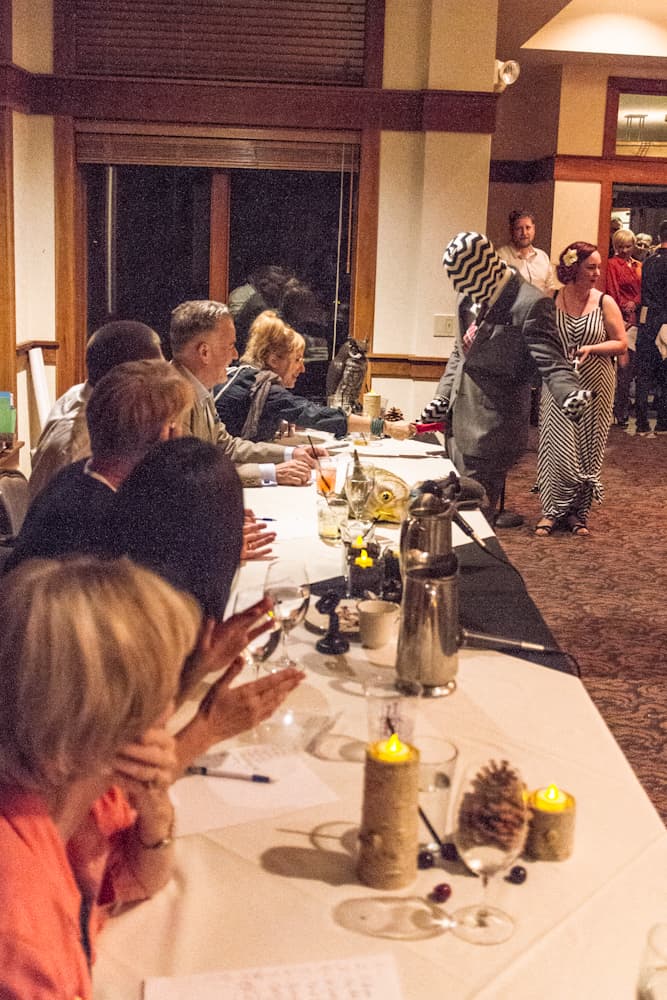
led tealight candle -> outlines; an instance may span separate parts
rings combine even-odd
[[[564,860],[570,856],[573,849],[576,803],[573,796],[552,784],[545,788],[538,789],[531,794],[529,804],[532,810],[532,816],[525,848],[525,854],[533,859],[555,861]]]
[[[415,879],[417,868],[418,829],[418,797],[419,753],[415,748],[402,742],[396,733],[388,739],[367,746],[364,779],[364,790],[361,825],[359,834],[360,850],[357,866],[358,877],[366,885],[379,889],[395,889],[404,887]]]
[[[373,558],[369,556],[367,550],[363,547],[359,556],[354,559],[355,564],[363,569],[371,568],[374,564]]]
[[[545,788],[539,789],[534,792],[534,805],[541,810],[549,812],[562,812],[567,808],[569,796],[553,784]]]

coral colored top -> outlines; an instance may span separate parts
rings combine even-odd
[[[0,786],[0,998],[8,1000],[92,1000],[88,953],[103,920],[104,908],[123,897],[138,898],[145,894],[123,866],[122,831],[134,822],[134,815],[119,789],[112,788],[94,804],[88,819],[67,849],[42,799],[37,794]]]

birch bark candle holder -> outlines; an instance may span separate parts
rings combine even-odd
[[[387,740],[370,744],[366,751],[362,818],[359,836],[360,848],[357,866],[357,874],[361,882],[373,888],[386,890],[403,888],[415,879],[417,871],[418,824],[419,752],[413,747],[404,743],[394,734]]]
[[[559,789],[553,784],[546,788],[538,789],[531,794],[529,801],[532,813],[528,834],[524,851],[525,855],[535,860],[554,861],[566,860],[572,853],[574,845],[574,835],[576,812],[576,802],[573,796]]]

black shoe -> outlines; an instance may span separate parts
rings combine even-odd
[[[496,528],[513,528],[521,526],[524,522],[524,518],[519,514],[511,511],[503,510],[496,515],[493,522],[493,526]]]
[[[616,419],[614,423],[619,428],[624,430],[628,428],[629,424],[628,419]]]

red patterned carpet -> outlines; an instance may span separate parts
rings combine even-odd
[[[540,515],[539,497],[529,491],[535,480],[536,452],[530,449],[508,477],[506,507],[525,516],[527,522],[521,528],[499,530],[499,538],[508,556],[522,573],[530,593],[560,645],[578,659],[585,686],[662,817],[667,823],[667,686],[664,679],[667,662],[667,435],[642,439],[612,427],[603,470],[606,500],[593,509],[589,523],[591,534],[587,539],[560,532],[544,539],[533,536],[533,528]]]

